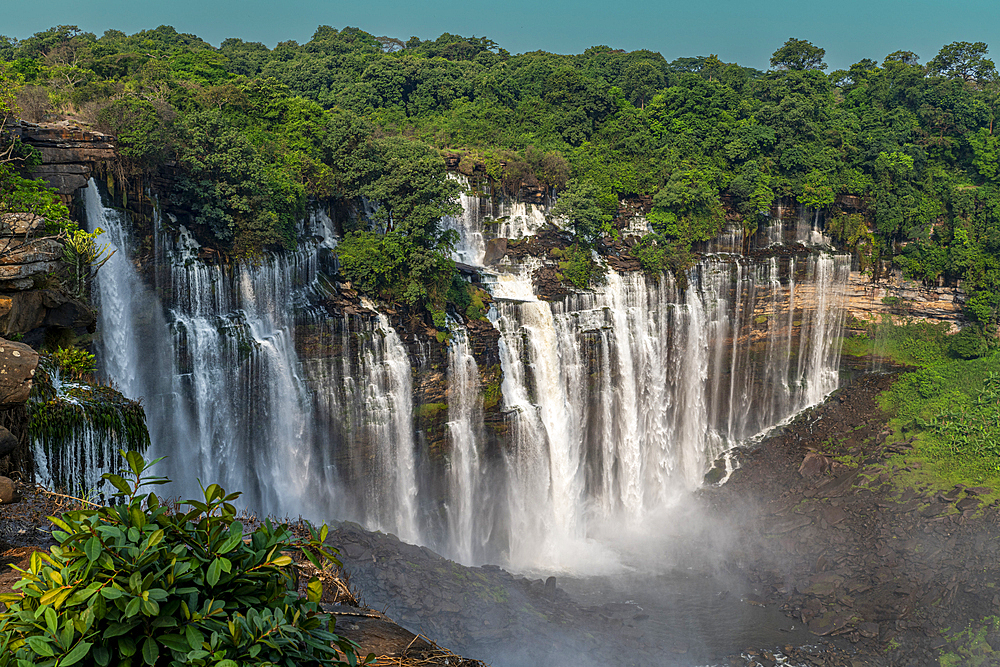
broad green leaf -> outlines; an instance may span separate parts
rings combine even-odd
[[[313,577],[309,582],[307,586],[307,599],[311,602],[320,602],[323,592],[323,584],[317,577]]]
[[[68,601],[68,605],[75,605],[85,601],[95,595],[99,591],[95,588],[86,588],[88,589],[77,590],[74,594]]]
[[[149,538],[148,545],[149,547],[153,547],[157,545],[164,540],[164,529],[158,529],[151,534]]]
[[[32,636],[27,638],[27,641],[32,651],[41,656],[50,657],[56,655],[46,638],[39,636]]]
[[[119,652],[125,657],[129,657],[135,654],[136,650],[136,646],[134,641],[129,637],[123,636],[118,638],[118,644]]]
[[[104,639],[108,639],[128,633],[137,625],[134,621],[130,623],[112,623],[104,632],[102,636]]]
[[[145,463],[141,454],[135,451],[127,451],[124,455],[129,466],[133,473],[138,476],[142,473],[145,468]]]
[[[222,554],[228,553],[234,549],[242,542],[242,535],[232,535],[218,548],[217,553]]]
[[[215,559],[208,568],[206,575],[206,581],[210,586],[214,586],[218,583],[221,573],[222,565],[219,559]]]
[[[162,601],[168,597],[168,593],[164,589],[158,588],[151,588],[147,591],[149,599],[158,601]]]
[[[75,632],[74,624],[70,621],[66,619],[61,629],[58,636],[60,646],[65,649],[69,648],[72,645]]]
[[[135,616],[139,610],[140,604],[142,601],[140,597],[136,597],[130,600],[125,609],[125,616],[130,617]]]
[[[138,506],[131,506],[129,512],[132,526],[140,530],[146,525],[147,519],[145,514]]]
[[[151,666],[154,665],[159,654],[158,646],[155,639],[151,637],[148,637],[143,644],[142,651],[142,656],[145,663]],[[236,667],[235,662],[233,667]]]
[[[48,631],[53,635],[56,635],[58,630],[58,620],[56,612],[50,605],[44,608],[43,613]]]
[[[101,476],[108,481],[121,493],[127,495],[131,493],[131,488],[128,484],[125,479],[118,475],[107,473]]]
[[[204,637],[202,633],[192,625],[187,625],[184,629],[185,635],[188,643],[192,649],[197,649],[201,647],[204,641]]]
[[[74,590],[72,587],[65,587],[52,590],[43,595],[40,601],[43,604],[51,604],[56,609],[58,609]]]
[[[41,605],[51,605],[56,598],[67,589],[61,587],[48,590],[42,595],[39,601]]]
[[[60,528],[69,533],[75,533],[74,529],[69,526],[61,517],[51,516],[47,518],[56,526]]]
[[[165,634],[158,637],[159,642],[168,648],[175,651],[186,653],[192,650],[192,647],[186,637],[178,634]]]
[[[86,556],[90,562],[94,562],[100,554],[102,546],[97,536],[93,536],[85,543],[84,551]]]
[[[140,605],[143,614],[149,617],[156,617],[159,613],[159,605],[155,601],[149,600],[141,600]]]
[[[78,662],[86,656],[93,643],[82,641],[81,640],[59,663],[61,667],[67,667]]]
[[[120,598],[124,594],[122,590],[109,585],[102,588],[100,592],[102,597],[109,600],[114,600]]]
[[[99,645],[94,650],[93,656],[96,663],[101,667],[106,667],[110,662],[110,652],[105,646]]]

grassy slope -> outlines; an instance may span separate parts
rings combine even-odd
[[[860,356],[870,354],[912,367],[912,371],[903,374],[893,387],[882,396],[882,408],[892,414],[890,442],[912,439],[914,450],[900,455],[899,468],[911,468],[901,473],[898,481],[900,488],[915,486],[949,489],[960,483],[969,486],[989,486],[1000,491],[1000,350],[995,347],[984,357],[968,360],[955,358],[949,352],[953,337],[946,333],[947,326],[922,323],[895,325],[885,321],[868,326],[864,334],[845,339],[844,354]]]

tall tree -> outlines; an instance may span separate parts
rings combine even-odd
[[[817,47],[807,40],[801,40],[793,37],[788,39],[783,46],[773,53],[770,60],[770,67],[781,70],[823,70],[827,68],[827,64],[822,61],[825,55],[825,49]]]
[[[950,78],[960,78],[966,81],[986,82],[995,79],[997,75],[994,62],[985,57],[988,51],[988,45],[983,42],[954,42],[943,47],[936,57],[929,62],[927,66],[928,72]]]

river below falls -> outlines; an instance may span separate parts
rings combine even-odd
[[[670,569],[657,573],[634,571],[608,576],[580,578],[560,577],[557,582],[582,606],[604,605],[613,614],[616,607],[629,614],[631,627],[623,628],[623,632],[634,632],[640,642],[658,650],[667,665],[719,665],[726,656],[752,649],[779,650],[786,645],[800,646],[814,644],[817,638],[801,623],[785,616],[778,608],[760,605],[750,587],[734,578],[709,574],[691,569]]]

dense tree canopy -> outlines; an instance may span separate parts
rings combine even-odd
[[[118,135],[123,155],[135,171],[155,170],[167,160],[183,169],[182,196],[220,244],[240,253],[294,244],[294,227],[310,199],[341,202],[364,196],[375,205],[342,250],[343,265],[368,289],[438,310],[450,283],[440,217],[454,210],[454,184],[445,179],[443,153],[460,156],[459,171],[494,184],[494,192],[514,195],[524,186],[567,190],[564,210],[584,240],[614,231],[605,221],[623,197],[648,196],[655,234],[636,250],[651,271],[681,264],[692,243],[715,234],[725,220],[738,221],[751,235],[777,199],[786,198],[826,211],[832,230],[863,254],[868,267],[895,261],[913,277],[931,282],[962,280],[969,293],[968,315],[984,326],[995,323],[1000,302],[1000,150],[995,132],[1000,86],[985,43],[949,43],[923,67],[915,53],[902,50],[826,74],[823,48],[793,37],[775,50],[768,73],[702,56],[667,61],[658,53],[595,46],[578,55],[511,54],[488,38],[444,34],[435,39],[377,37],[355,28],[319,27],[309,42],[267,46],[232,37],[217,47],[166,26],[130,35],[110,30],[99,37],[65,25],[22,40],[0,38],[4,70],[24,83],[18,98],[24,116],[39,119],[52,112],[73,112]],[[864,203],[861,213],[840,210],[841,196],[852,195]]]

